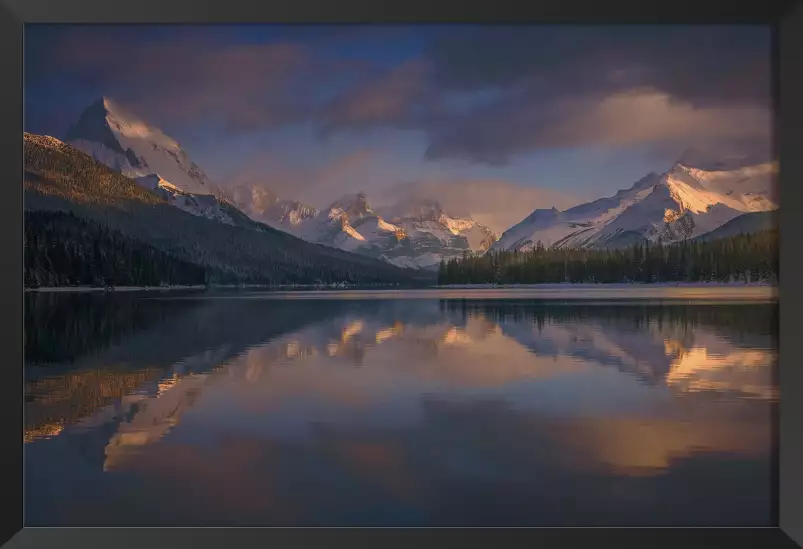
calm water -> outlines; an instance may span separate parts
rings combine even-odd
[[[43,525],[533,525],[776,525],[774,423],[776,406],[777,308],[766,289],[656,290],[575,291],[564,294],[528,290],[186,295],[26,295],[26,526]]]

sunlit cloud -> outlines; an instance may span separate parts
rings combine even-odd
[[[456,178],[446,179],[423,180],[397,184],[378,193],[378,201],[389,204],[410,199],[436,199],[450,214],[470,216],[476,221],[489,227],[499,235],[505,230],[529,215],[533,209],[557,207],[563,209],[573,206],[588,198],[571,192],[551,188],[520,184],[504,180],[471,179]]]
[[[224,184],[247,209],[259,213],[277,199],[286,199],[299,200],[320,209],[324,208],[341,196],[370,188],[372,183],[370,176],[374,169],[375,162],[379,156],[379,152],[369,147],[352,151],[319,165],[303,165],[289,164],[276,155],[268,153],[258,153],[242,167],[228,177]]]

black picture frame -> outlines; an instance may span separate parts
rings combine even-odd
[[[801,285],[803,273],[798,235],[803,219],[798,213],[803,205],[803,139],[803,2],[794,0],[767,0],[755,3],[738,3],[731,0],[673,0],[669,2],[645,2],[638,0],[567,0],[538,3],[504,0],[485,2],[408,0],[391,4],[369,0],[295,0],[287,2],[184,0],[137,0],[119,3],[108,0],[0,0],[0,69],[4,75],[0,105],[0,180],[3,186],[0,221],[4,251],[0,256],[0,308],[3,324],[0,336],[4,353],[0,423],[2,439],[0,494],[6,511],[0,514],[0,542],[10,549],[32,548],[156,547],[207,546],[253,547],[354,546],[378,547],[470,545],[502,547],[527,544],[543,547],[609,545],[617,547],[758,547],[775,548],[803,546],[803,374]],[[780,386],[778,493],[779,525],[773,528],[627,528],[401,529],[289,528],[209,529],[175,528],[23,528],[23,481],[23,391],[22,206],[23,34],[26,23],[223,23],[227,22],[303,23],[588,23],[607,24],[704,23],[769,24],[775,28],[776,149],[780,160],[780,253],[784,280],[780,284]]]

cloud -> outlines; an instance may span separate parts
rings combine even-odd
[[[335,98],[324,109],[318,122],[324,135],[329,134],[339,129],[356,129],[379,125],[404,124],[412,122],[410,118],[415,116],[414,110],[417,103],[428,100],[429,91],[427,79],[432,68],[420,59],[412,59],[379,74],[374,78]]]
[[[336,199],[346,194],[360,191],[367,192],[369,203],[376,207],[385,206],[410,199],[436,199],[446,209],[456,215],[468,215],[500,234],[531,213],[534,208],[555,207],[564,209],[592,198],[560,190],[524,185],[502,179],[474,179],[460,178],[428,179],[394,184],[383,168],[383,155],[378,149],[360,148],[315,166],[290,164],[274,154],[259,152],[243,167],[226,179],[225,185],[235,196],[239,203],[249,211],[260,213],[276,199],[296,199],[319,208],[325,208]]]
[[[426,159],[436,161],[452,157],[496,166],[508,163],[520,154],[556,147],[597,146],[620,148],[647,144],[662,150],[671,144],[768,142],[771,103],[770,30],[761,26],[570,26],[457,26],[420,29],[415,35],[419,45],[400,57],[390,36],[403,41],[404,33],[376,35],[356,27],[340,29],[306,27],[265,30],[268,40],[244,42],[242,29],[227,27],[168,27],[162,28],[66,26],[48,39],[26,38],[26,81],[41,86],[58,74],[61,87],[104,90],[168,131],[180,125],[193,132],[204,122],[222,131],[222,138],[310,122],[323,139],[339,132],[398,129],[416,131],[426,143]]]
[[[494,164],[506,164],[514,155],[535,149],[590,147],[624,148],[652,143],[679,143],[689,146],[718,141],[743,140],[747,138],[769,139],[771,132],[770,112],[766,109],[750,106],[730,106],[699,108],[687,102],[682,102],[661,91],[653,89],[633,89],[599,97],[569,97],[555,99],[546,110],[543,105],[523,100],[494,105],[443,125],[429,129],[430,141],[426,154],[429,160],[454,157]]]
[[[664,148],[668,142],[689,146],[703,142],[770,140],[770,100],[769,31],[761,27],[524,27],[446,28],[428,43],[420,60],[393,69],[344,93],[331,107],[325,124],[329,131],[388,127],[421,131],[428,142],[426,158],[432,160],[455,158],[501,166],[517,155],[545,148],[588,146],[620,147],[649,144]],[[466,97],[484,96],[484,100],[466,103]]]
[[[304,44],[290,41],[275,41],[257,44],[234,42],[229,37],[216,34],[214,29],[202,31],[179,27],[168,35],[152,35],[126,27],[118,29],[107,27],[89,30],[84,27],[70,27],[45,44],[34,48],[28,63],[33,69],[28,81],[41,82],[45,75],[56,76],[69,85],[83,89],[93,88],[113,97],[158,126],[174,127],[180,125],[191,127],[206,123],[217,124],[225,133],[234,134],[262,131],[308,120],[313,116],[317,92],[326,83],[349,78],[352,72],[362,70],[360,64],[312,56]]]
[[[770,91],[770,29],[762,26],[532,26],[456,27],[442,33],[430,43],[424,54],[437,65],[438,85],[448,89],[480,89],[495,86],[506,88],[522,87],[553,97],[566,93],[607,93],[634,87],[653,87],[680,99],[699,105],[712,101],[718,104],[727,101],[766,106]]]
[[[410,199],[430,198],[439,201],[444,209],[458,215],[469,215],[478,222],[487,226],[499,235],[531,213],[534,209],[555,207],[564,209],[580,203],[589,198],[560,190],[527,186],[504,180],[474,179],[443,179],[439,180],[426,180],[397,184],[387,191],[379,193],[378,200],[388,203]]]
[[[366,175],[378,154],[376,150],[368,148],[360,148],[316,166],[302,165],[291,165],[274,155],[268,153],[260,152],[242,168],[227,178],[225,186],[230,189],[261,189],[281,199],[290,199],[299,200],[319,208],[325,207],[333,201],[347,193],[359,191],[372,183],[370,175]],[[254,201],[262,193],[253,193]]]

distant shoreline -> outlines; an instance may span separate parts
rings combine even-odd
[[[561,288],[574,287],[600,288],[609,287],[617,287],[621,288],[634,287],[716,287],[720,286],[725,287],[740,287],[744,286],[753,287],[776,287],[777,285],[767,282],[657,282],[653,283],[647,282],[633,282],[631,283],[552,283],[530,284],[494,284],[490,283],[482,284],[470,284],[436,285],[432,288],[443,289],[537,289],[549,287]]]
[[[397,288],[397,284],[376,284],[356,285],[341,283],[333,283],[329,284],[285,284],[279,285],[257,284],[219,284],[184,286],[180,285],[160,286],[123,286],[105,287],[83,286],[67,286],[24,288],[24,292],[61,293],[76,293],[99,292],[112,293],[116,292],[161,291],[200,290],[214,290],[227,289],[240,290],[244,289],[281,290],[295,289],[302,290],[334,289],[339,290],[375,288]]]
[[[242,289],[246,290],[250,289],[273,290],[279,291],[296,290],[301,292],[327,290],[347,290],[362,291],[371,289],[386,290],[439,290],[504,289],[548,289],[587,288],[604,289],[641,287],[646,288],[665,287],[672,288],[763,287],[774,288],[778,286],[768,282],[659,282],[654,283],[635,282],[631,283],[600,283],[596,284],[582,283],[505,284],[476,284],[434,285],[412,288],[396,286],[392,284],[382,285],[349,285],[336,283],[325,285],[262,285],[258,284],[230,285],[220,284],[188,286],[121,286],[110,288],[69,286],[53,287],[25,288],[24,292],[57,293],[92,293],[101,292],[105,293],[126,292],[159,292],[189,290]]]
[[[104,292],[108,293],[121,292],[148,291],[165,291],[188,290],[206,290],[207,286],[200,285],[196,286],[158,286],[154,287],[146,286],[127,286],[105,287],[67,286],[28,288],[23,289],[26,292],[61,293],[73,293]]]

